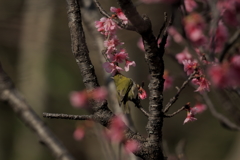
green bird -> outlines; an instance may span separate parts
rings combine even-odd
[[[123,104],[123,110],[125,113],[129,113],[130,112],[130,108],[127,102],[130,101],[132,101],[135,97],[136,84],[134,83],[132,79],[128,78],[123,75],[119,73],[117,73],[113,78],[115,83],[118,95],[119,106],[122,107]]]

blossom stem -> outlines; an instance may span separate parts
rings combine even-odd
[[[169,118],[174,116],[179,113],[185,109],[185,106],[182,107],[173,113],[171,114],[164,114],[165,119],[166,118]]]
[[[140,109],[141,112],[147,117],[151,116],[150,115],[142,106],[138,97],[137,99],[132,101],[138,109]]]
[[[166,108],[162,111],[165,113],[169,110],[171,106],[175,103],[179,96],[182,91],[186,86],[194,77],[194,76],[196,73],[196,71],[194,71],[182,85],[181,88],[176,89],[178,90],[175,96],[172,98],[170,100],[165,107]]]

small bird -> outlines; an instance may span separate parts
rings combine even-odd
[[[125,113],[129,113],[130,112],[130,108],[127,102],[130,101],[132,101],[135,97],[136,86],[135,81],[134,83],[132,79],[126,77],[120,73],[117,73],[113,78],[115,83],[118,95],[119,106],[122,107],[123,104],[123,110]]]

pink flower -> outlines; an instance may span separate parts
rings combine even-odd
[[[123,121],[123,117],[122,115],[118,115],[112,118],[109,130],[109,132],[107,132],[107,134],[108,138],[109,138],[115,142],[120,142],[125,138],[124,135],[124,131],[126,128],[126,126]]]
[[[239,16],[238,16],[240,12],[239,8],[240,6],[240,2],[236,0],[221,0],[223,1],[218,1],[217,6],[221,13],[224,21],[225,21],[227,25],[228,24],[232,26],[237,27],[239,23]]]
[[[228,80],[226,76],[225,77],[226,73],[226,69],[223,67],[219,65],[215,65],[208,68],[208,73],[211,78],[212,81],[215,86],[223,88],[221,87],[224,87],[228,85]]]
[[[178,2],[181,0],[141,0],[142,2],[147,4],[156,3],[162,2],[165,3],[173,4]]]
[[[87,107],[88,103],[88,96],[86,92],[87,91],[76,92],[78,91],[74,91],[70,93],[70,102],[73,107],[78,107],[82,108],[83,107]]]
[[[113,19],[107,18],[104,24],[104,29],[106,33],[104,34],[106,35],[110,34],[111,35],[115,34],[117,28],[117,24],[112,20]]]
[[[215,50],[217,52],[221,52],[228,38],[228,31],[225,25],[220,21],[218,26],[216,32],[214,40]]]
[[[106,87],[99,87],[97,88],[92,91],[92,95],[93,99],[100,100],[101,101],[105,99],[106,99],[108,93]]]
[[[199,86],[195,91],[196,92],[200,92],[200,93],[204,91],[205,90],[209,91],[209,87],[210,83],[207,79],[203,77],[198,77],[200,78],[194,78],[192,81],[192,83]]]
[[[144,48],[144,46],[142,38],[140,38],[137,43],[137,47],[138,46],[140,50],[145,51]]]
[[[124,147],[126,152],[128,153],[132,153],[138,150],[138,145],[139,145],[137,141],[135,140],[129,140],[125,143]]]
[[[133,61],[126,60],[125,67],[124,68],[126,72],[129,71],[129,67],[132,66],[136,66],[135,62]]]
[[[206,44],[207,40],[203,32],[205,28],[205,24],[204,20],[200,14],[196,13],[191,13],[191,14],[187,16],[183,19],[183,23],[186,34],[190,41],[196,46],[200,46]]]
[[[143,42],[142,38],[140,38],[137,43],[137,45],[139,48],[140,49],[143,51],[145,51]],[[168,36],[165,46],[166,47],[168,47],[170,44],[170,40]],[[158,44],[160,44],[161,40],[160,38],[158,41]]]
[[[78,141],[83,139],[83,138],[85,134],[85,130],[83,128],[79,127],[74,131],[73,135],[74,139]]]
[[[206,109],[206,105],[201,103],[197,103],[196,105],[195,103],[195,106],[191,108],[191,110],[192,114],[197,115],[195,114],[199,114],[205,111]]]
[[[124,61],[129,58],[128,55],[128,53],[126,53],[125,49],[123,49],[118,53],[114,54],[110,59],[112,62],[123,63],[123,61]]]
[[[99,20],[101,21],[96,21],[95,24],[95,26],[98,30],[100,32],[103,34],[104,30],[105,32],[104,25],[104,24],[107,19],[106,17],[103,17]]]
[[[116,13],[119,19],[123,20],[123,23],[126,24],[128,23],[128,19],[127,18],[124,14],[120,8],[111,7],[110,10],[111,12]]]
[[[194,117],[194,115],[191,111],[187,111],[187,116],[183,123],[184,124],[190,122],[198,120]]]
[[[125,43],[121,42],[118,40],[116,35],[115,35],[110,38],[112,39],[108,39],[104,41],[104,46],[108,48],[107,49],[106,54],[111,54],[112,52],[118,50],[115,48],[119,45],[121,45]]]
[[[189,52],[187,47],[185,47],[185,49],[180,53],[179,53],[175,56],[179,63],[182,64],[183,61],[186,60],[191,60],[192,58],[191,54]]]
[[[147,94],[145,90],[140,86],[138,89],[138,95],[140,99],[144,99],[147,98]]]
[[[231,62],[230,62],[234,67],[239,68],[240,68],[240,55],[235,55],[231,58]]]
[[[173,79],[170,75],[169,77],[168,71],[164,71],[163,79],[164,78],[165,79],[164,84],[164,90],[171,88],[173,83]]]
[[[118,71],[119,72],[124,70],[122,68],[118,66],[113,63],[107,62],[106,61],[103,65],[103,66],[106,71],[106,72],[111,73],[113,74],[111,75],[115,75]]]
[[[179,43],[183,42],[183,38],[181,34],[177,31],[175,27],[170,26],[168,29],[169,36],[170,35],[171,35],[176,43]]]
[[[184,0],[184,2],[186,9],[187,12],[191,12],[197,7],[197,3],[193,0]]]
[[[184,66],[184,71],[187,72],[187,76],[188,75],[192,74],[197,67],[198,65],[196,61],[187,60],[183,60],[182,63]]]

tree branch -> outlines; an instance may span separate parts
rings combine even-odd
[[[83,78],[83,82],[87,90],[91,90],[99,86],[96,75],[94,69],[94,68],[89,57],[89,52],[86,44],[85,37],[81,21],[81,18],[80,7],[77,0],[66,0],[67,2],[68,8],[68,12],[69,26],[71,38],[72,47],[72,51],[80,70],[81,74]],[[111,120],[115,115],[109,110],[107,101],[105,100],[100,102],[92,101],[91,102],[91,103],[94,119],[102,125],[108,128],[110,127]],[[139,150],[134,153],[136,155],[140,157],[143,157],[142,149],[141,144],[142,143],[146,141],[147,140],[138,133],[131,130],[126,126],[126,128],[125,135],[127,139],[133,139],[138,141],[140,145]]]
[[[128,19],[136,29],[136,30],[142,37],[144,45],[145,51],[145,59],[148,65],[149,70],[151,77],[149,87],[150,94],[149,99],[149,113],[150,115],[148,119],[148,123],[146,127],[148,134],[148,143],[146,146],[148,150],[146,148],[146,159],[158,159],[164,160],[163,152],[161,147],[162,139],[162,134],[163,118],[162,114],[163,104],[163,90],[164,78],[163,80],[164,67],[163,56],[164,52],[160,52],[160,50],[157,43],[156,38],[153,34],[152,27],[150,19],[146,16],[141,17],[137,11],[131,0],[117,0],[122,10]]]
[[[45,118],[58,119],[62,119],[77,120],[94,120],[94,119],[93,115],[71,115],[67,114],[55,113],[43,113],[43,117]]]
[[[162,111],[165,113],[169,110],[171,106],[175,103],[179,96],[182,91],[186,86],[193,78],[193,76],[194,76],[196,72],[193,72],[188,78],[182,85],[180,89],[178,87],[178,90],[175,96],[172,98],[170,100],[165,107],[166,108]]]
[[[135,31],[135,29],[132,25],[128,24],[125,24],[121,21],[123,20],[113,18],[112,17],[113,16],[111,16],[101,7],[100,3],[96,0],[94,0],[95,3],[101,14],[106,17],[109,18],[112,18],[113,21],[116,23],[117,23],[118,26],[124,29],[128,30]]]
[[[166,118],[169,118],[174,116],[182,111],[187,107],[184,106],[182,107],[173,113],[171,114],[164,114],[165,119]]]
[[[228,119],[221,114],[217,112],[207,94],[208,93],[204,93],[202,94],[203,98],[207,104],[208,108],[209,106],[210,111],[214,117],[220,121],[220,123],[222,123],[224,127],[229,128],[227,129],[235,130],[239,131],[240,129],[240,127],[233,123]]]
[[[56,159],[63,160],[75,160],[72,156],[67,150],[55,136],[52,132],[26,102],[23,97],[14,86],[14,85],[10,78],[4,71],[0,62],[0,100],[9,102],[11,108],[16,114],[21,121],[34,132],[38,135],[41,141],[53,154]]]
[[[240,30],[239,28],[229,40],[227,43],[226,42],[224,48],[220,54],[219,62],[221,63],[224,59],[225,56],[231,47],[236,43],[240,36]]]

